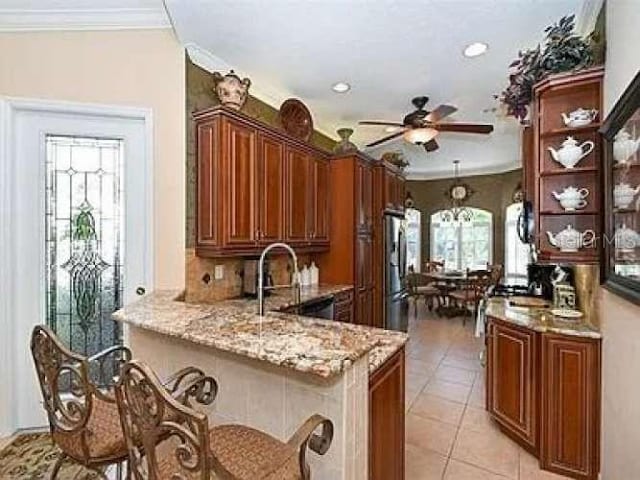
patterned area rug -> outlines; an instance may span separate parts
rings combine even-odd
[[[60,454],[60,450],[53,443],[48,433],[20,435],[0,451],[0,480],[49,480],[49,473]],[[97,473],[87,469],[70,461],[66,461],[60,470],[57,479],[62,480],[98,480],[104,478]]]

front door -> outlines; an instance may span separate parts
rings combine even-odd
[[[122,328],[111,319],[112,312],[142,293],[149,280],[151,255],[147,220],[150,215],[146,143],[145,118],[126,118],[108,115],[39,110],[17,109],[14,115],[12,170],[13,183],[12,212],[13,242],[9,246],[13,260],[13,384],[20,387],[13,389],[13,429],[36,428],[47,424],[29,348],[30,333],[35,324],[48,324],[69,348],[84,355],[91,355],[103,349],[122,342]]]

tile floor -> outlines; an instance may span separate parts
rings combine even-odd
[[[473,322],[469,321],[464,328],[460,318],[451,319],[439,318],[420,306],[418,316],[414,317],[413,305],[410,309],[409,342],[407,346],[406,375],[406,480],[556,480],[566,478],[539,469],[537,460],[500,432],[484,410],[484,371],[478,360],[484,342],[473,337]]]

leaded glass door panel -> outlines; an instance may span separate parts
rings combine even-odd
[[[122,206],[123,186],[122,177],[123,141],[118,139],[47,135],[45,140],[46,160],[45,220],[46,252],[46,322],[71,350],[89,356],[122,341],[120,325],[111,319],[111,314],[122,306],[122,269],[123,247]],[[114,373],[115,365],[105,365],[105,369],[97,373],[105,383]]]

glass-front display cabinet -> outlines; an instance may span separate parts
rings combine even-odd
[[[606,288],[640,305],[640,71],[615,105],[601,129],[605,141],[604,176],[604,202],[605,206],[604,219],[604,234],[602,241],[604,259],[603,280]]]

